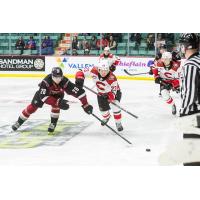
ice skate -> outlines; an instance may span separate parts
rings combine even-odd
[[[17,131],[17,129],[22,125],[18,122],[18,121],[14,123],[16,124],[13,124],[11,128],[12,128],[13,131]]]
[[[116,127],[118,131],[123,131],[123,127],[121,123],[122,122],[116,122]]]
[[[49,134],[53,134],[54,131],[56,127],[56,124],[54,123],[50,123],[49,128],[48,126],[48,130]]]

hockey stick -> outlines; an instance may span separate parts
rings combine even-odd
[[[105,126],[106,126],[113,132],[124,140],[128,143],[132,145],[132,143],[124,137],[121,135],[111,127],[109,125],[105,124]],[[92,114],[96,119],[102,123],[104,122],[99,118],[99,117],[92,113]]]
[[[135,115],[125,109],[113,102],[110,103],[114,105],[117,107],[127,113],[133,117],[137,119],[139,117]],[[90,88],[84,85],[85,88],[95,94],[97,95],[99,94]]]
[[[149,74],[149,72],[141,73],[132,74],[130,73],[125,69],[124,68],[124,72],[129,75],[132,76],[145,74]]]

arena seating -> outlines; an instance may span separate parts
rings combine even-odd
[[[19,37],[22,36],[25,42],[25,43],[29,40],[30,36],[33,36],[35,41],[36,41],[36,50],[25,50],[23,51],[23,55],[36,55],[40,53],[40,50],[41,42],[46,35],[50,36],[50,37],[53,41],[54,46],[56,55],[70,55],[72,51],[71,50],[71,40],[74,35],[77,35],[78,41],[81,42],[85,37],[84,35],[75,33],[40,33],[42,34],[36,33],[0,33],[0,55],[5,54],[18,55],[22,54],[21,50],[16,50],[15,47],[16,42]],[[121,42],[118,43],[117,46],[116,50],[114,50],[110,51],[114,54],[124,56],[128,55],[129,56],[154,56],[156,51],[152,50],[147,51],[147,45],[146,40],[148,33],[141,33],[142,38],[140,44],[136,50],[135,42],[129,40],[130,34],[126,33],[122,33],[122,37]],[[98,55],[102,52],[102,48],[101,50],[90,50],[89,55],[94,56]],[[99,39],[101,38],[101,35],[97,33],[93,33],[91,34],[86,36],[86,39],[89,40],[93,37],[91,36],[94,35]],[[84,55],[84,49],[80,49],[76,51],[78,55]],[[177,41],[179,36],[179,34],[175,34],[175,41]]]

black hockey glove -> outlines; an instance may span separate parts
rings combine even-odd
[[[152,68],[150,68],[149,75],[153,75],[153,71]]]
[[[110,71],[113,72],[116,70],[116,66],[115,65],[111,65],[110,67]]]
[[[58,99],[58,105],[60,109],[64,110],[68,110],[69,109],[69,105],[67,100],[63,99]]]
[[[157,84],[161,84],[162,80],[162,78],[161,77],[157,77],[156,79],[155,77],[155,83]]]
[[[82,105],[82,107],[87,114],[92,114],[93,110],[93,106],[88,104],[84,105]]]

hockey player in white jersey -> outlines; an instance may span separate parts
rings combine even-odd
[[[116,125],[118,131],[122,131],[123,127],[121,123],[121,118],[122,118],[120,109],[112,104],[112,102],[118,105],[119,105],[121,98],[121,93],[119,85],[116,76],[111,72],[109,66],[110,68],[109,61],[107,60],[101,60],[97,66],[93,67],[91,71],[90,70],[90,74],[96,86],[98,93],[97,97],[98,105],[102,115],[102,121],[101,125],[105,125],[109,120],[111,116],[110,109],[112,109]],[[76,85],[80,87],[82,87],[84,82],[84,78],[85,78],[84,74],[81,70],[76,73]]]
[[[179,92],[179,77],[178,70],[180,66],[180,62],[178,62],[172,61],[172,54],[169,52],[164,52],[162,55],[161,60],[163,64],[163,67],[156,67],[153,69],[153,73],[155,78],[155,83],[160,84],[161,89],[161,93],[164,100],[168,104],[172,105],[172,114],[175,115],[176,113],[176,106],[174,101],[170,94],[170,91],[173,90]]]

